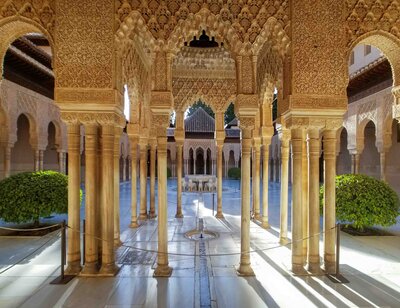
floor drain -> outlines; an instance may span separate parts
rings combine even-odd
[[[218,237],[218,234],[215,232],[210,231],[206,230],[201,231],[199,230],[192,230],[185,233],[185,237],[192,240],[196,241],[205,240],[210,240],[214,239]]]

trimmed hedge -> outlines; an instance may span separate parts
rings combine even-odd
[[[233,167],[235,168],[230,168],[228,171],[228,177],[231,178],[236,179],[240,179],[241,177],[241,169],[239,168]]]
[[[39,221],[40,217],[45,217],[55,213],[59,214],[63,213],[67,213],[68,207],[68,179],[66,175],[53,171],[40,171],[38,172],[26,172],[17,174],[5,179],[0,182],[0,216],[4,221],[9,222],[21,223],[33,221],[35,225],[39,225]],[[82,190],[80,196],[82,201]]]
[[[386,183],[369,176],[357,174],[357,175],[350,174],[348,175],[340,175],[336,177],[336,214],[337,220],[352,226],[357,229],[362,230],[367,227],[371,227],[375,225],[386,226],[390,226],[396,224],[396,219],[400,212],[400,206],[399,199],[395,191]],[[323,202],[324,185],[320,190],[320,204],[322,213]]]

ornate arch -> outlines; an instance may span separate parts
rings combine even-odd
[[[34,116],[28,112],[21,112],[17,114],[16,119],[16,127],[18,130],[18,125],[17,123],[21,115],[23,115],[27,118],[29,123],[30,143],[32,147],[33,148],[37,147],[39,142],[38,127],[37,123]]]
[[[3,72],[4,58],[6,53],[11,43],[20,37],[28,33],[40,33],[46,36],[48,40],[53,54],[52,61],[54,64],[55,46],[51,33],[41,24],[31,19],[21,16],[15,16],[7,18],[0,20],[0,68]]]
[[[400,39],[392,34],[385,31],[379,30],[374,30],[359,36],[350,43],[348,50],[347,58],[349,58],[351,52],[357,44],[365,44],[372,45],[376,47],[382,51],[387,58],[390,64],[391,64],[393,80],[393,86],[395,87],[400,85]]]

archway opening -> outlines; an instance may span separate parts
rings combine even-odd
[[[57,129],[53,122],[50,122],[48,126],[48,140],[46,150],[44,151],[44,155],[43,162],[45,171],[46,170],[57,170],[59,169],[58,160],[58,155],[57,151],[59,146],[56,139],[57,133]]]
[[[202,148],[197,148],[195,154],[195,169],[194,174],[205,174],[205,167],[206,165],[204,151]]]
[[[391,146],[389,150],[386,155],[386,180],[389,185],[400,195],[400,166],[399,162],[400,146],[400,123],[396,120],[392,120],[391,131]]]
[[[380,178],[380,158],[379,153],[376,146],[376,127],[373,121],[369,121],[366,125],[364,129],[364,149],[360,157],[360,173],[372,176],[378,179]]]
[[[12,174],[29,171],[34,171],[34,152],[30,142],[31,136],[31,124],[27,116],[22,114],[18,117],[17,124],[17,140],[14,145],[11,151],[11,172]]]
[[[343,174],[350,174],[351,172],[351,156],[349,152],[347,147],[348,143],[348,134],[346,128],[343,127],[340,134],[339,153],[337,159],[337,173],[338,175]]]

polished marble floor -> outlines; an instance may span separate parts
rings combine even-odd
[[[59,274],[60,239],[52,235],[41,238],[0,238],[0,307],[292,307],[400,307],[400,236],[368,237],[355,237],[341,233],[341,273],[350,282],[345,284],[334,283],[325,276],[317,277],[293,276],[288,270],[290,266],[290,246],[282,246],[278,244],[279,210],[279,184],[271,183],[269,189],[271,229],[265,230],[255,223],[251,223],[251,260],[256,277],[243,278],[236,276],[235,267],[239,262],[240,240],[240,200],[239,183],[235,181],[224,181],[223,209],[226,219],[220,220],[213,217],[212,194],[183,193],[183,219],[174,219],[176,203],[176,184],[172,179],[168,185],[168,217],[169,261],[174,270],[170,278],[152,278],[156,260],[157,238],[157,221],[153,220],[145,222],[137,229],[129,229],[130,209],[130,183],[121,183],[121,238],[123,245],[117,250],[117,261],[121,268],[117,276],[112,278],[76,278],[66,285],[52,285],[48,283]],[[205,229],[218,232],[218,238],[201,243],[188,240],[184,233],[199,226],[199,217],[203,220]]]

